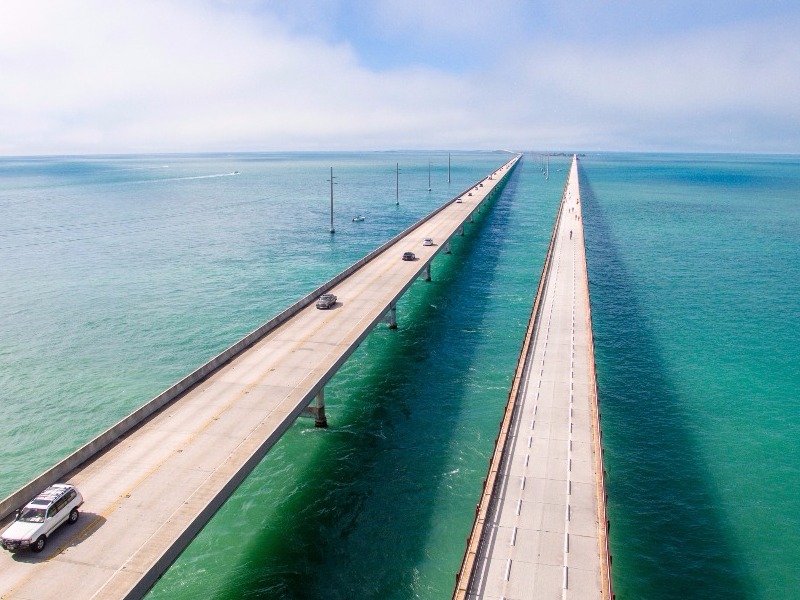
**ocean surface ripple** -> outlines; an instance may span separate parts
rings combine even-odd
[[[796,348],[800,335],[800,161],[796,157],[620,154],[589,154],[580,163],[608,485],[614,584],[617,598],[793,598],[800,587],[796,556],[800,535],[800,468]],[[447,183],[447,153],[378,152],[14,158],[0,159],[0,405],[0,495],[6,495],[320,284],[502,163],[507,154],[453,153],[452,183]],[[325,389],[331,428],[319,431],[303,419],[293,426],[151,591],[148,598],[449,598],[513,373],[568,166],[568,157],[552,157],[547,180],[529,154],[499,196],[433,265],[433,282],[416,282],[398,305],[398,331],[377,327]],[[328,234],[330,165],[336,178],[336,235]],[[395,205],[395,163],[400,162],[400,206]]]

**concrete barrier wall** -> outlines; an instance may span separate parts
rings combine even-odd
[[[362,267],[401,238],[417,228],[450,205],[459,197],[466,194],[495,174],[497,170],[490,175],[471,185],[449,201],[398,234],[343,271],[225,350],[123,419],[23,486],[0,502],[0,522],[47,486],[59,480],[85,462],[89,460],[158,411],[253,345],[314,301],[322,294]],[[511,166],[502,179],[497,180],[491,193],[502,188],[520,157],[518,154],[506,163]]]

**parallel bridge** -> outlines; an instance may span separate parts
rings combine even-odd
[[[514,380],[498,436],[453,596],[454,600],[563,600],[612,599],[607,533],[606,502],[591,319],[577,159],[573,157]]]

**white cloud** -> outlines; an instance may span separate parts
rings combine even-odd
[[[283,10],[285,21],[267,13],[270,4],[170,1],[4,0],[0,32],[0,148],[2,154],[298,149],[551,147],[555,148],[800,150],[800,121],[796,99],[800,93],[800,45],[794,35],[800,23],[787,20],[679,34],[633,43],[600,44],[583,39],[550,37],[547,42],[526,39],[517,25],[500,32],[500,22],[522,9],[516,0],[500,3],[491,17],[465,10],[448,21],[441,2],[405,4],[389,0],[373,8],[377,29],[391,8],[396,23],[409,32],[420,17],[427,24],[422,36],[474,34],[464,43],[487,44],[489,30],[501,38],[489,53],[503,52],[489,67],[459,75],[417,65],[383,70],[365,68],[355,45],[325,41],[338,38],[319,23],[303,32],[297,16],[313,12],[314,0],[304,0],[296,11]]]
[[[800,103],[800,41],[794,33],[800,29],[800,21],[794,19],[695,31],[652,40],[598,45],[571,39],[568,43],[528,44],[519,49],[519,74],[516,81],[520,102],[517,108],[525,116],[521,122],[544,121],[556,126],[557,138],[547,136],[546,145],[603,148],[607,143],[611,148],[742,151],[800,151]],[[509,89],[509,72],[495,85]],[[570,139],[569,130],[578,135]]]
[[[0,152],[23,152],[248,149],[358,145],[359,137],[381,134],[389,147],[394,136],[437,119],[447,120],[445,112],[451,95],[462,91],[463,83],[445,74],[414,67],[380,74],[362,68],[349,46],[328,44],[313,38],[289,34],[278,22],[253,21],[244,13],[223,13],[206,7],[206,13],[180,3],[142,1],[131,3],[84,0],[66,5],[19,2],[8,11],[13,17],[0,27],[0,59],[4,76],[0,84]],[[15,30],[12,20],[26,23],[25,31]]]

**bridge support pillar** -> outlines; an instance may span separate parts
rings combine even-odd
[[[430,282],[431,280],[431,264],[430,262],[426,265],[425,272],[425,281]]]
[[[465,226],[461,225],[460,230],[460,235],[463,236],[464,236],[464,227]]]
[[[389,329],[397,329],[396,316],[396,305],[391,304],[389,310],[386,315],[385,320],[388,323]]]
[[[325,410],[324,391],[324,386],[316,395],[312,406],[311,404],[304,409],[300,416],[303,417],[314,418],[316,428],[327,428],[328,426]]]
[[[471,213],[470,214],[470,223],[473,223],[474,221],[473,217],[474,213],[475,212]]]
[[[446,243],[445,250],[446,255],[451,253],[451,247],[449,239]]]
[[[324,388],[321,388],[317,394],[315,400],[315,428],[327,428],[328,426],[325,410],[324,393]]]

